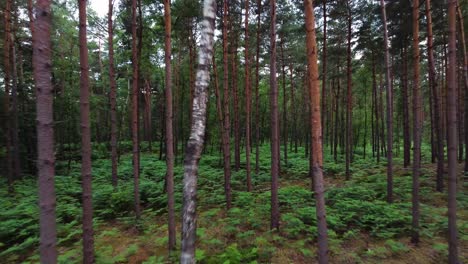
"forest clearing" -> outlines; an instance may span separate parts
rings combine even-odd
[[[1,23],[0,108],[0,263],[98,263],[231,263],[416,263],[468,263],[468,68],[465,35],[468,0],[433,1],[300,0],[101,0],[2,0]]]

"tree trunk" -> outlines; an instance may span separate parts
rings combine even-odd
[[[457,182],[457,129],[456,108],[457,72],[456,49],[456,0],[448,0],[448,7],[449,33],[449,52],[448,77],[447,104],[447,124],[448,167],[448,225],[449,259],[449,264],[459,264],[458,253],[457,229],[456,220],[456,204]]]
[[[260,65],[259,61],[260,57],[260,38],[261,22],[262,4],[262,0],[257,0],[257,5],[258,11],[257,18],[256,41],[256,79],[255,102],[255,129],[256,133],[255,138],[256,143],[255,166],[255,170],[256,174],[259,174],[259,156],[260,134],[260,120],[259,103],[260,105],[259,96],[259,86],[260,78],[259,71]]]
[[[136,12],[137,4],[137,0],[132,0],[132,65],[133,69],[132,74],[132,109],[131,114],[132,146],[133,144],[132,151],[133,170],[134,182],[134,207],[136,219],[139,220],[140,216],[140,210],[139,187],[139,178],[140,162],[139,155],[138,122],[138,99],[139,95],[138,78],[138,64],[137,37],[137,16]]]
[[[18,81],[17,60],[15,38],[16,40],[16,33],[18,26],[18,22],[15,18],[15,25],[10,35],[10,39],[11,43],[10,47],[11,51],[12,80],[12,91],[11,97],[12,101],[11,108],[11,128],[12,145],[13,179],[16,180],[21,179],[21,173],[20,150],[19,132],[18,125]],[[15,13],[15,17],[19,17],[16,11]],[[15,10],[18,10],[16,6]]]
[[[212,60],[213,50],[213,37],[215,28],[216,8],[216,2],[213,0],[204,0],[203,17],[199,55],[199,60],[197,72],[197,79],[195,84],[194,103],[192,113],[192,119],[190,137],[187,144],[184,163],[183,198],[182,241],[181,255],[180,262],[183,264],[188,264],[195,263],[196,222],[196,202],[197,180],[198,166],[202,151],[204,142],[206,119],[206,112],[208,97],[208,93],[207,88],[210,80],[209,69]]]
[[[353,107],[352,106],[353,102],[352,97],[352,70],[351,66],[352,56],[351,52],[352,26],[352,18],[350,2],[349,0],[347,2],[348,29],[347,44],[347,101],[346,124],[346,166],[345,170],[346,176],[346,180],[349,180],[351,177],[350,169],[352,146],[352,111]]]
[[[311,119],[310,119],[312,147],[311,169],[313,178],[314,191],[316,203],[316,211],[318,230],[318,262],[322,264],[328,263],[328,251],[327,230],[324,193],[322,144],[321,125],[320,99],[319,76],[317,61],[318,58],[315,31],[315,20],[312,0],[304,0],[306,23],[307,56],[308,60],[309,74],[310,81],[309,84],[310,95]]]
[[[237,50],[238,49],[237,44],[238,46],[237,39],[237,33],[234,33],[232,29],[233,38],[234,38],[233,42],[235,43],[231,44],[232,50],[231,49],[232,74],[231,76],[232,80],[232,89],[234,105],[233,109],[234,111],[234,151],[235,169],[237,172],[240,168],[240,125],[239,114],[240,116],[239,103],[238,76]]]
[[[248,50],[249,42],[249,34],[248,30],[249,24],[249,11],[250,13],[249,4],[249,0],[245,0],[245,37],[244,41],[245,45],[245,89],[246,111],[246,137],[245,141],[246,145],[246,167],[247,187],[247,191],[252,191],[251,174],[250,156],[251,152],[251,130],[250,126],[251,120],[250,122],[251,112],[251,93],[250,70],[250,65],[249,48]]]
[[[434,111],[435,140],[437,145],[436,149],[437,163],[436,191],[443,192],[443,178],[444,156],[444,143],[441,131],[439,95],[437,85],[434,60],[433,47],[432,20],[430,9],[431,7],[431,0],[426,0],[426,4],[425,8],[427,21],[427,35],[428,51],[429,81],[429,85],[431,89],[433,101]]]
[[[413,137],[414,141],[413,150],[413,173],[412,206],[412,243],[417,244],[419,243],[419,218],[420,214],[419,209],[419,180],[421,161],[421,146],[422,124],[422,114],[420,80],[419,81],[420,75],[419,63],[420,59],[419,44],[419,0],[414,0],[412,8],[413,28],[413,70],[414,74],[413,81]]]
[[[5,144],[6,166],[6,171],[8,183],[8,189],[11,194],[13,191],[13,167],[11,154],[11,143],[10,102],[10,76],[11,72],[10,57],[11,37],[10,33],[11,29],[11,0],[7,0],[5,4],[4,19],[4,29],[5,33],[3,50],[4,52],[4,68],[5,98],[4,96],[5,122],[4,124],[5,128]]]
[[[468,171],[468,58],[466,50],[466,44],[464,28],[463,16],[460,9],[457,4],[457,13],[459,25],[460,33],[460,38],[462,43],[463,60],[464,86],[465,95],[464,102],[465,100],[464,118],[465,132],[464,130],[465,150],[465,163],[464,167],[465,175]]]
[[[51,39],[51,0],[37,1],[35,8],[37,20],[31,23],[32,28],[35,28],[34,32],[38,31],[38,38],[33,38],[33,45],[34,77],[36,89],[37,134],[37,147],[38,151],[37,164],[38,173],[40,216],[39,214],[40,230],[40,263],[57,263],[57,252],[56,245],[57,239],[55,205],[56,201],[54,184],[55,166],[53,118],[53,93],[51,65],[52,60]]]
[[[93,227],[92,189],[91,160],[91,140],[90,117],[90,104],[89,99],[90,95],[89,78],[88,48],[87,45],[87,23],[86,0],[79,0],[79,39],[80,44],[79,48],[80,52],[80,66],[81,70],[80,81],[80,103],[81,125],[82,147],[82,164],[81,175],[82,175],[83,201],[83,263],[87,264],[94,263],[94,250]]]
[[[174,167],[173,122],[172,91],[171,53],[172,46],[171,43],[171,17],[170,0],[164,0],[164,7],[165,29],[165,93],[166,107],[165,116],[166,138],[166,182],[168,201],[168,232],[169,238],[168,243],[168,247],[171,252],[176,249],[176,235],[175,216],[174,181]]]
[[[109,64],[110,93],[110,102],[111,136],[111,143],[110,141],[111,149],[112,171],[112,183],[115,188],[118,184],[118,177],[117,148],[117,99],[116,100],[117,94],[116,81],[115,77],[114,60],[113,35],[113,22],[112,18],[113,12],[113,0],[109,0],[108,28]]]
[[[282,79],[283,101],[283,113],[282,117],[283,121],[283,131],[282,133],[284,150],[284,163],[287,168],[288,164],[288,160],[287,151],[288,147],[287,144],[288,136],[287,115],[287,103],[286,82],[286,73],[285,69],[284,48],[283,49],[284,42],[284,37],[281,33],[280,36],[280,46],[281,60]]]
[[[406,169],[410,164],[410,151],[411,145],[410,134],[409,111],[409,105],[408,82],[408,78],[407,51],[406,47],[403,47],[403,60],[402,87],[402,91],[403,113],[403,129],[404,151],[404,160],[403,165]]]
[[[327,117],[327,112],[326,103],[327,99],[326,95],[327,95],[326,87],[327,77],[327,9],[326,11],[327,0],[323,0],[322,6],[323,18],[323,37],[322,60],[322,83],[321,106],[321,112],[322,110],[321,117],[321,121],[322,135],[325,139],[324,131],[326,122],[324,121]],[[328,134],[326,136],[328,139]],[[293,106],[294,108],[294,104],[292,104]]]
[[[280,218],[278,194],[279,163],[280,154],[279,145],[279,126],[278,103],[278,90],[276,74],[277,74],[276,69],[276,0],[270,0],[270,17],[271,15],[270,28],[270,91],[271,137],[271,210],[271,229],[275,229],[279,230],[279,222]]]
[[[387,156],[387,202],[392,204],[393,200],[393,103],[392,98],[393,90],[391,78],[391,68],[388,41],[387,20],[386,15],[385,4],[384,0],[380,0],[382,10],[382,14],[384,29],[384,41],[386,73],[386,91],[387,111],[386,115],[387,121],[387,143],[388,147]]]

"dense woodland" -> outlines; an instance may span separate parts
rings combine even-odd
[[[468,263],[468,59],[465,39],[468,1],[460,0],[276,0],[108,0],[108,15],[101,18],[86,0],[2,0],[0,84],[1,116],[0,170],[0,263],[308,263]]]

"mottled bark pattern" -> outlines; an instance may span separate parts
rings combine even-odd
[[[36,4],[36,19],[33,26],[39,37],[33,40],[33,58],[36,63],[34,69],[34,77],[36,89],[37,136],[38,134],[37,145],[38,155],[37,160],[39,191],[39,205],[40,213],[39,217],[40,227],[40,243],[39,250],[41,263],[57,263],[57,251],[56,246],[57,240],[55,207],[56,201],[54,183],[55,167],[54,144],[53,111],[53,87],[51,79],[52,71],[51,28],[51,0],[39,0]]]
[[[306,21],[306,39],[308,66],[309,70],[308,74],[310,79],[309,86],[310,105],[311,113],[310,119],[312,152],[311,155],[311,169],[313,180],[314,191],[316,203],[316,211],[318,230],[318,263],[323,264],[328,263],[328,245],[324,190],[323,171],[322,135],[321,121],[320,100],[319,75],[318,64],[318,54],[316,41],[315,20],[312,0],[304,0],[304,4]]]
[[[250,59],[248,45],[249,47],[249,34],[248,30],[249,24],[249,0],[245,0],[245,37],[244,41],[245,45],[245,91],[245,99],[246,107],[245,105],[246,117],[246,136],[245,140],[246,146],[246,173],[247,187],[247,191],[252,191],[251,174],[251,165],[250,161],[251,147],[251,123],[250,119],[251,115],[251,93],[250,70]]]
[[[456,0],[448,0],[448,7],[449,32],[448,59],[449,59],[447,76],[448,80],[447,93],[447,121],[448,173],[448,231],[449,253],[449,264],[459,264],[458,253],[458,246],[456,218],[456,212],[457,174],[457,111],[456,107],[457,97],[457,70],[456,37]]]
[[[199,54],[199,59],[195,87],[193,104],[191,130],[185,153],[184,168],[183,191],[183,207],[182,230],[182,245],[180,263],[187,264],[195,263],[196,222],[196,199],[198,166],[203,147],[206,127],[206,115],[208,96],[208,92],[207,88],[210,80],[209,69],[213,55],[213,39],[215,26],[216,10],[216,2],[213,0],[204,0],[203,13]]]

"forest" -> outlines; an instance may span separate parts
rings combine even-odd
[[[468,62],[466,39],[468,1],[462,0],[80,0],[0,0],[0,51],[0,263],[86,264],[139,263],[230,263],[368,263],[455,264],[468,263]]]

